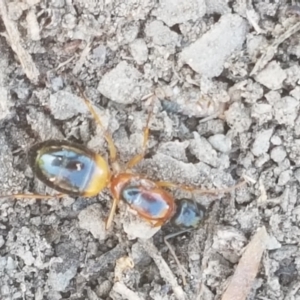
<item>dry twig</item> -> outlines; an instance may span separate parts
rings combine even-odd
[[[253,284],[254,280],[258,273],[261,260],[263,253],[266,248],[268,237],[265,227],[261,227],[253,237],[240,260],[235,272],[227,289],[223,295],[221,300],[245,300]]]
[[[260,58],[256,63],[253,69],[250,74],[250,76],[251,76],[255,75],[265,67],[273,58],[276,52],[279,45],[291,36],[300,30],[300,22],[297,22],[296,24],[291,27],[281,35],[275,39],[275,41],[269,46],[267,48],[264,52]]]
[[[167,264],[163,258],[160,254],[158,250],[153,244],[151,240],[147,240],[139,239],[139,242],[147,253],[153,259],[157,266],[159,270],[161,277],[172,286],[173,291],[175,296],[178,300],[183,300],[188,298],[182,288],[178,285],[176,278]]]
[[[8,35],[9,41],[12,49],[17,55],[24,71],[29,80],[36,84],[38,83],[38,79],[40,74],[30,54],[23,48],[20,35],[15,22],[9,19],[8,11],[6,5],[5,0],[0,0],[0,13]]]

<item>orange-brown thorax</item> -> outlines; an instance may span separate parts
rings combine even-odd
[[[143,177],[128,173],[121,173],[112,177],[110,186],[113,197],[119,201],[121,199],[124,201],[143,218],[150,221],[159,221],[160,226],[171,219],[175,212],[176,208],[175,202],[172,196],[165,190],[161,188],[154,182]]]

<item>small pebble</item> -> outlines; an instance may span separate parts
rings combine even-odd
[[[271,154],[270,155],[273,160],[278,163],[283,161],[285,158],[287,154],[283,146],[276,146],[278,147],[274,147],[271,151]]]
[[[241,48],[245,40],[248,29],[247,22],[237,14],[226,14],[220,18],[219,22],[214,25],[211,29],[204,34],[200,36],[200,38],[185,48],[181,53],[180,58],[182,62],[188,64],[191,68],[202,76],[211,77],[219,76],[222,72],[226,61],[236,50]]]
[[[133,260],[135,265],[144,266],[148,265],[151,261],[151,259],[144,249],[141,245],[141,244],[137,242],[138,243],[133,244],[132,249],[131,256]]]
[[[270,140],[272,144],[277,146],[282,144],[282,141],[280,137],[276,135],[274,135],[270,138],[272,139]]]
[[[286,73],[281,67],[278,62],[274,61],[271,61],[266,67],[266,68],[261,71],[256,77],[256,81],[260,83],[268,88],[272,90],[276,90],[281,88],[283,82],[286,78],[287,77]]]
[[[16,264],[16,263],[13,258],[9,256],[7,259],[6,269],[9,270],[15,270],[17,265]]]
[[[290,126],[294,126],[295,120],[296,119],[298,115],[299,101],[292,97],[288,96],[281,98],[281,101],[275,103],[274,108],[274,116],[278,123]]]
[[[62,77],[58,76],[56,77],[54,77],[50,79],[51,86],[54,91],[56,92],[62,89],[64,85],[64,83]]]
[[[283,186],[287,184],[289,181],[292,174],[292,171],[290,170],[285,170],[287,171],[283,171],[280,175],[278,179],[278,184],[279,186]]]
[[[255,160],[255,165],[257,168],[261,168],[268,160],[269,162],[270,157],[268,153],[264,153]]]
[[[192,253],[194,254],[190,254],[189,257],[192,261],[195,261],[200,260],[200,255],[197,253]]]
[[[226,153],[230,152],[232,144],[230,138],[222,134],[216,134],[216,135],[209,137],[208,140],[213,147],[217,150],[221,152]]]
[[[159,0],[156,10],[153,11],[153,13],[157,18],[161,20],[165,23],[170,27],[176,24],[182,23],[190,21],[195,21],[201,18],[205,14],[206,10],[206,4],[204,0]]]
[[[81,211],[78,217],[79,221],[79,227],[88,231],[91,232],[94,237],[100,240],[104,240],[106,238],[106,234],[105,223],[101,205],[97,204],[95,204],[88,206],[85,210]]]
[[[150,83],[144,80],[143,74],[131,65],[126,62],[127,61],[122,61],[113,69],[108,72],[102,77],[98,86],[98,89],[100,93],[109,99],[115,102],[123,104],[130,104],[140,99],[144,96],[150,93]]]
[[[193,155],[195,155],[199,160],[200,161],[215,167],[218,165],[218,157],[217,153],[213,148],[211,144],[204,138],[198,135],[198,133],[194,133],[194,138],[190,143],[189,149]]]
[[[265,130],[262,130],[259,132],[257,134],[251,150],[252,152],[255,156],[259,156],[267,152],[269,148],[270,144],[270,139],[273,133],[273,129],[269,129]]]
[[[88,110],[85,104],[81,98],[67,91],[61,90],[51,95],[50,96],[48,105],[55,119],[62,120],[66,120],[71,118],[79,114],[85,114],[89,111]]]
[[[240,133],[248,130],[250,127],[252,123],[252,119],[250,117],[249,109],[248,109],[242,104],[237,102],[233,102],[230,106],[226,112],[225,110],[225,118],[229,126],[235,131]]]
[[[140,65],[144,64],[147,61],[148,57],[148,49],[144,39],[136,39],[129,45],[130,49],[130,52],[137,64]]]

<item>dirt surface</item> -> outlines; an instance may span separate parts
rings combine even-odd
[[[186,272],[187,285],[183,286],[179,269],[163,240],[165,235],[176,230],[168,224],[158,231],[130,212],[125,204],[121,203],[111,229],[106,232],[104,223],[112,203],[107,189],[96,197],[87,199],[82,197],[44,200],[0,198],[0,299],[50,299],[156,299],[221,299],[246,247],[258,228],[265,226],[268,234],[265,251],[247,299],[300,299],[299,283],[300,261],[300,204],[298,200],[300,176],[300,121],[299,112],[300,90],[300,8],[295,1],[151,0],[106,1],[96,0],[9,1],[0,0],[0,169],[0,194],[25,193],[56,194],[37,180],[28,164],[27,151],[36,142],[52,139],[65,139],[85,145],[108,159],[107,147],[103,134],[83,102],[74,82],[79,82],[94,105],[104,125],[111,133],[119,152],[119,162],[124,163],[142,150],[143,132],[150,106],[149,95],[155,96],[147,156],[134,170],[154,180],[164,180],[211,189],[219,189],[232,186],[246,178],[247,184],[229,193],[210,196],[178,190],[173,191],[175,199],[191,198],[207,208],[207,219],[200,228],[169,240]]]

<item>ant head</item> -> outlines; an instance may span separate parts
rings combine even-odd
[[[171,221],[173,225],[181,229],[190,229],[197,228],[200,224],[204,218],[206,209],[201,205],[192,200],[188,199],[182,199],[177,202],[177,208],[176,212]]]

